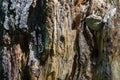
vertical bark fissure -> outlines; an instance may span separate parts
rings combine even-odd
[[[120,80],[119,73],[120,75],[119,62],[119,51],[120,44],[119,46],[120,39],[119,41],[120,30],[119,26],[120,18],[119,20],[120,15],[119,8],[120,1],[116,0],[112,1],[113,0],[0,0],[0,58],[0,80],[58,80],[115,80]]]

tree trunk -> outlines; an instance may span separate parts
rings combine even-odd
[[[119,12],[120,4],[120,0],[0,0],[0,80],[120,80],[120,51],[120,11]]]

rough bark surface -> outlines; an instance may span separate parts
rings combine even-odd
[[[0,0],[0,80],[120,80],[120,0]]]

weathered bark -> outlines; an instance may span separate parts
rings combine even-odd
[[[120,14],[119,10],[120,6],[120,0],[0,0],[0,80],[119,80],[120,78],[120,64],[119,60],[120,46],[120,18],[119,20]]]

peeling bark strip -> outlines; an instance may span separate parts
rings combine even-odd
[[[120,80],[120,60],[119,56],[120,50],[120,18],[119,20],[120,14],[119,8],[120,6],[120,0],[0,0],[0,80]]]

